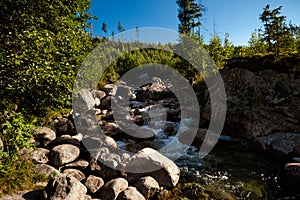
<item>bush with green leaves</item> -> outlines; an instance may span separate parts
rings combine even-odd
[[[28,122],[25,118],[21,113],[16,113],[10,110],[0,112],[0,137],[3,142],[3,148],[0,152],[0,196],[4,194],[14,192],[12,191],[33,188],[35,183],[46,179],[41,175],[37,174],[34,170],[34,161],[20,157],[19,154],[20,150],[25,148],[29,149],[34,147],[32,143],[30,143],[34,136],[34,130],[31,122]]]

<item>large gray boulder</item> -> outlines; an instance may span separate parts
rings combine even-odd
[[[300,78],[295,78],[300,71],[300,65],[298,64],[293,67],[286,67],[286,70],[293,69],[287,72],[276,70],[278,71],[268,69],[252,70],[259,66],[254,65],[247,69],[239,68],[228,68],[222,71],[221,72],[226,92],[227,104],[226,118],[223,133],[228,135],[241,137],[249,139],[259,140],[260,137],[271,136],[277,133],[282,135],[281,138],[288,138],[287,133],[300,133],[300,127],[299,123],[300,119],[300,106],[299,102],[300,86]],[[211,117],[211,102],[208,100],[203,110],[201,120],[204,124],[209,122]],[[278,149],[284,149],[284,147],[279,147],[278,144],[274,145]],[[255,65],[260,65],[263,63],[258,63]]]
[[[127,179],[131,182],[135,182],[142,177],[149,175],[156,179],[160,186],[169,187],[174,187],[178,183],[180,175],[180,170],[175,163],[155,150],[150,148],[144,148],[135,154],[130,158],[129,158],[124,171],[128,172],[127,174]]]
[[[44,193],[45,199],[54,200],[84,200],[87,192],[87,188],[78,180],[72,176],[61,174],[59,174],[50,180],[45,188]]]

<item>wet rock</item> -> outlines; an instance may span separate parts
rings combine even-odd
[[[104,185],[104,182],[102,178],[92,175],[88,176],[88,177],[85,182],[85,185],[90,192],[94,194],[95,193]]]
[[[121,192],[118,196],[117,200],[146,200],[145,198],[135,187],[129,186],[128,188]]]
[[[63,171],[63,175],[64,174],[72,176],[78,180],[81,181],[85,179],[86,179],[86,177],[84,173],[79,170],[75,169],[66,169]]]
[[[38,163],[44,163],[44,164],[48,162],[49,160],[47,156],[48,155],[50,151],[48,149],[40,148],[36,148],[33,152],[32,159],[34,160]]]
[[[56,134],[55,131],[47,127],[42,127],[38,132],[38,133],[35,137],[36,140],[40,143],[41,143],[41,146],[45,146],[56,138]]]
[[[48,177],[56,175],[60,173],[57,169],[49,165],[45,164],[37,164],[35,167],[35,171]]]
[[[144,121],[145,122],[142,115],[138,115],[134,117],[134,123],[139,126],[140,126],[144,125]]]
[[[109,181],[101,188],[99,198],[102,199],[109,199],[113,200],[117,199],[118,195],[128,187],[128,182],[123,178],[117,178]]]
[[[147,176],[139,179],[134,185],[141,193],[142,195],[148,199],[155,193],[155,191],[160,189],[158,182],[153,178],[151,176]]]
[[[163,129],[163,130],[165,134],[165,135],[169,136],[173,136],[176,135],[176,130],[175,132],[174,124],[170,123],[166,123],[166,124]]]
[[[270,150],[275,150],[283,153],[287,155],[292,153],[296,153],[297,146],[300,145],[300,134],[296,133],[273,133],[272,135],[257,137],[256,136],[256,140],[260,142],[263,146],[264,144],[264,148]]]
[[[133,155],[128,161],[125,168],[127,172],[127,179],[131,182],[135,182],[142,177],[147,176],[151,176],[156,179],[160,186],[169,187],[174,187],[178,183],[180,174],[180,170],[175,163],[158,152],[150,148],[145,148]]]
[[[167,120],[169,121],[176,122],[180,122],[181,118],[180,117],[180,110],[174,109],[168,109],[167,112]]]
[[[56,146],[52,149],[49,155],[49,158],[52,163],[57,166],[60,166],[74,161],[78,158],[80,153],[80,149],[77,147],[73,145],[69,144],[61,144],[63,145]]]
[[[63,174],[59,174],[50,180],[45,189],[45,199],[58,200],[84,200],[85,197],[87,192],[87,189],[82,183],[72,176],[65,175]]]

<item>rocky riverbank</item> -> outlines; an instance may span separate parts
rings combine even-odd
[[[192,120],[181,118],[181,109],[178,100],[163,82],[156,78],[152,84],[147,84],[137,90],[123,83],[119,85],[130,99],[129,109],[125,117],[139,127],[138,129],[116,121],[112,107],[118,86],[113,84],[106,85],[102,91],[82,90],[78,96],[80,104],[75,105],[74,109],[82,113],[75,112],[61,118],[55,118],[50,122],[48,127],[41,128],[34,141],[36,146],[36,150],[22,152],[25,156],[30,157],[37,162],[36,170],[51,178],[43,190],[27,192],[23,195],[23,199],[170,199],[186,198],[193,199],[201,198],[230,199],[259,199],[298,198],[300,194],[296,187],[300,180],[300,108],[299,103],[300,87],[299,69],[300,63],[295,63],[287,70],[260,69],[228,67],[221,71],[225,86],[228,106],[224,130],[217,144],[211,153],[203,159],[198,158],[199,150],[205,137],[210,119],[210,103],[207,92],[200,92],[207,95],[201,97],[201,116],[200,127],[191,147],[186,148],[183,155],[174,162],[170,159],[175,155],[179,144],[186,143],[185,137],[177,136],[180,122],[187,128],[192,124]],[[173,141],[170,151],[163,155],[158,150]],[[124,108],[114,106],[118,111]]]

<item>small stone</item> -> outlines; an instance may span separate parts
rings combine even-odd
[[[73,162],[65,165],[65,168],[72,168],[84,170],[85,169],[89,166],[89,162],[88,162],[84,160],[79,160],[74,162]]]
[[[85,182],[85,185],[91,193],[96,193],[104,184],[104,182],[102,178],[92,175],[88,176],[88,177]]]
[[[63,171],[63,175],[64,174],[72,176],[78,180],[81,181],[85,179],[86,179],[86,177],[84,173],[79,170],[75,169],[66,169]]]
[[[129,187],[119,194],[117,200],[146,200],[145,198],[135,187],[129,186]]]
[[[143,196],[147,198],[147,199],[151,197],[151,192],[155,191],[160,189],[160,187],[158,183],[154,178],[150,176],[145,176],[147,177],[143,177],[137,181],[134,185],[141,193]]]
[[[54,176],[60,173],[57,169],[49,165],[45,164],[37,164],[35,167],[35,171],[48,177],[53,176]]]
[[[49,160],[47,156],[48,155],[50,151],[47,149],[42,148],[38,148],[33,151],[32,159],[36,161],[38,163],[44,163],[44,164],[48,162]]]
[[[118,195],[128,187],[128,182],[123,178],[117,178],[109,181],[101,188],[99,198],[102,199],[106,199],[113,200],[117,199]]]
[[[113,136],[118,135],[121,131],[118,125],[118,124],[110,122],[108,122],[107,124],[106,122],[104,129],[105,133],[109,136]]]

